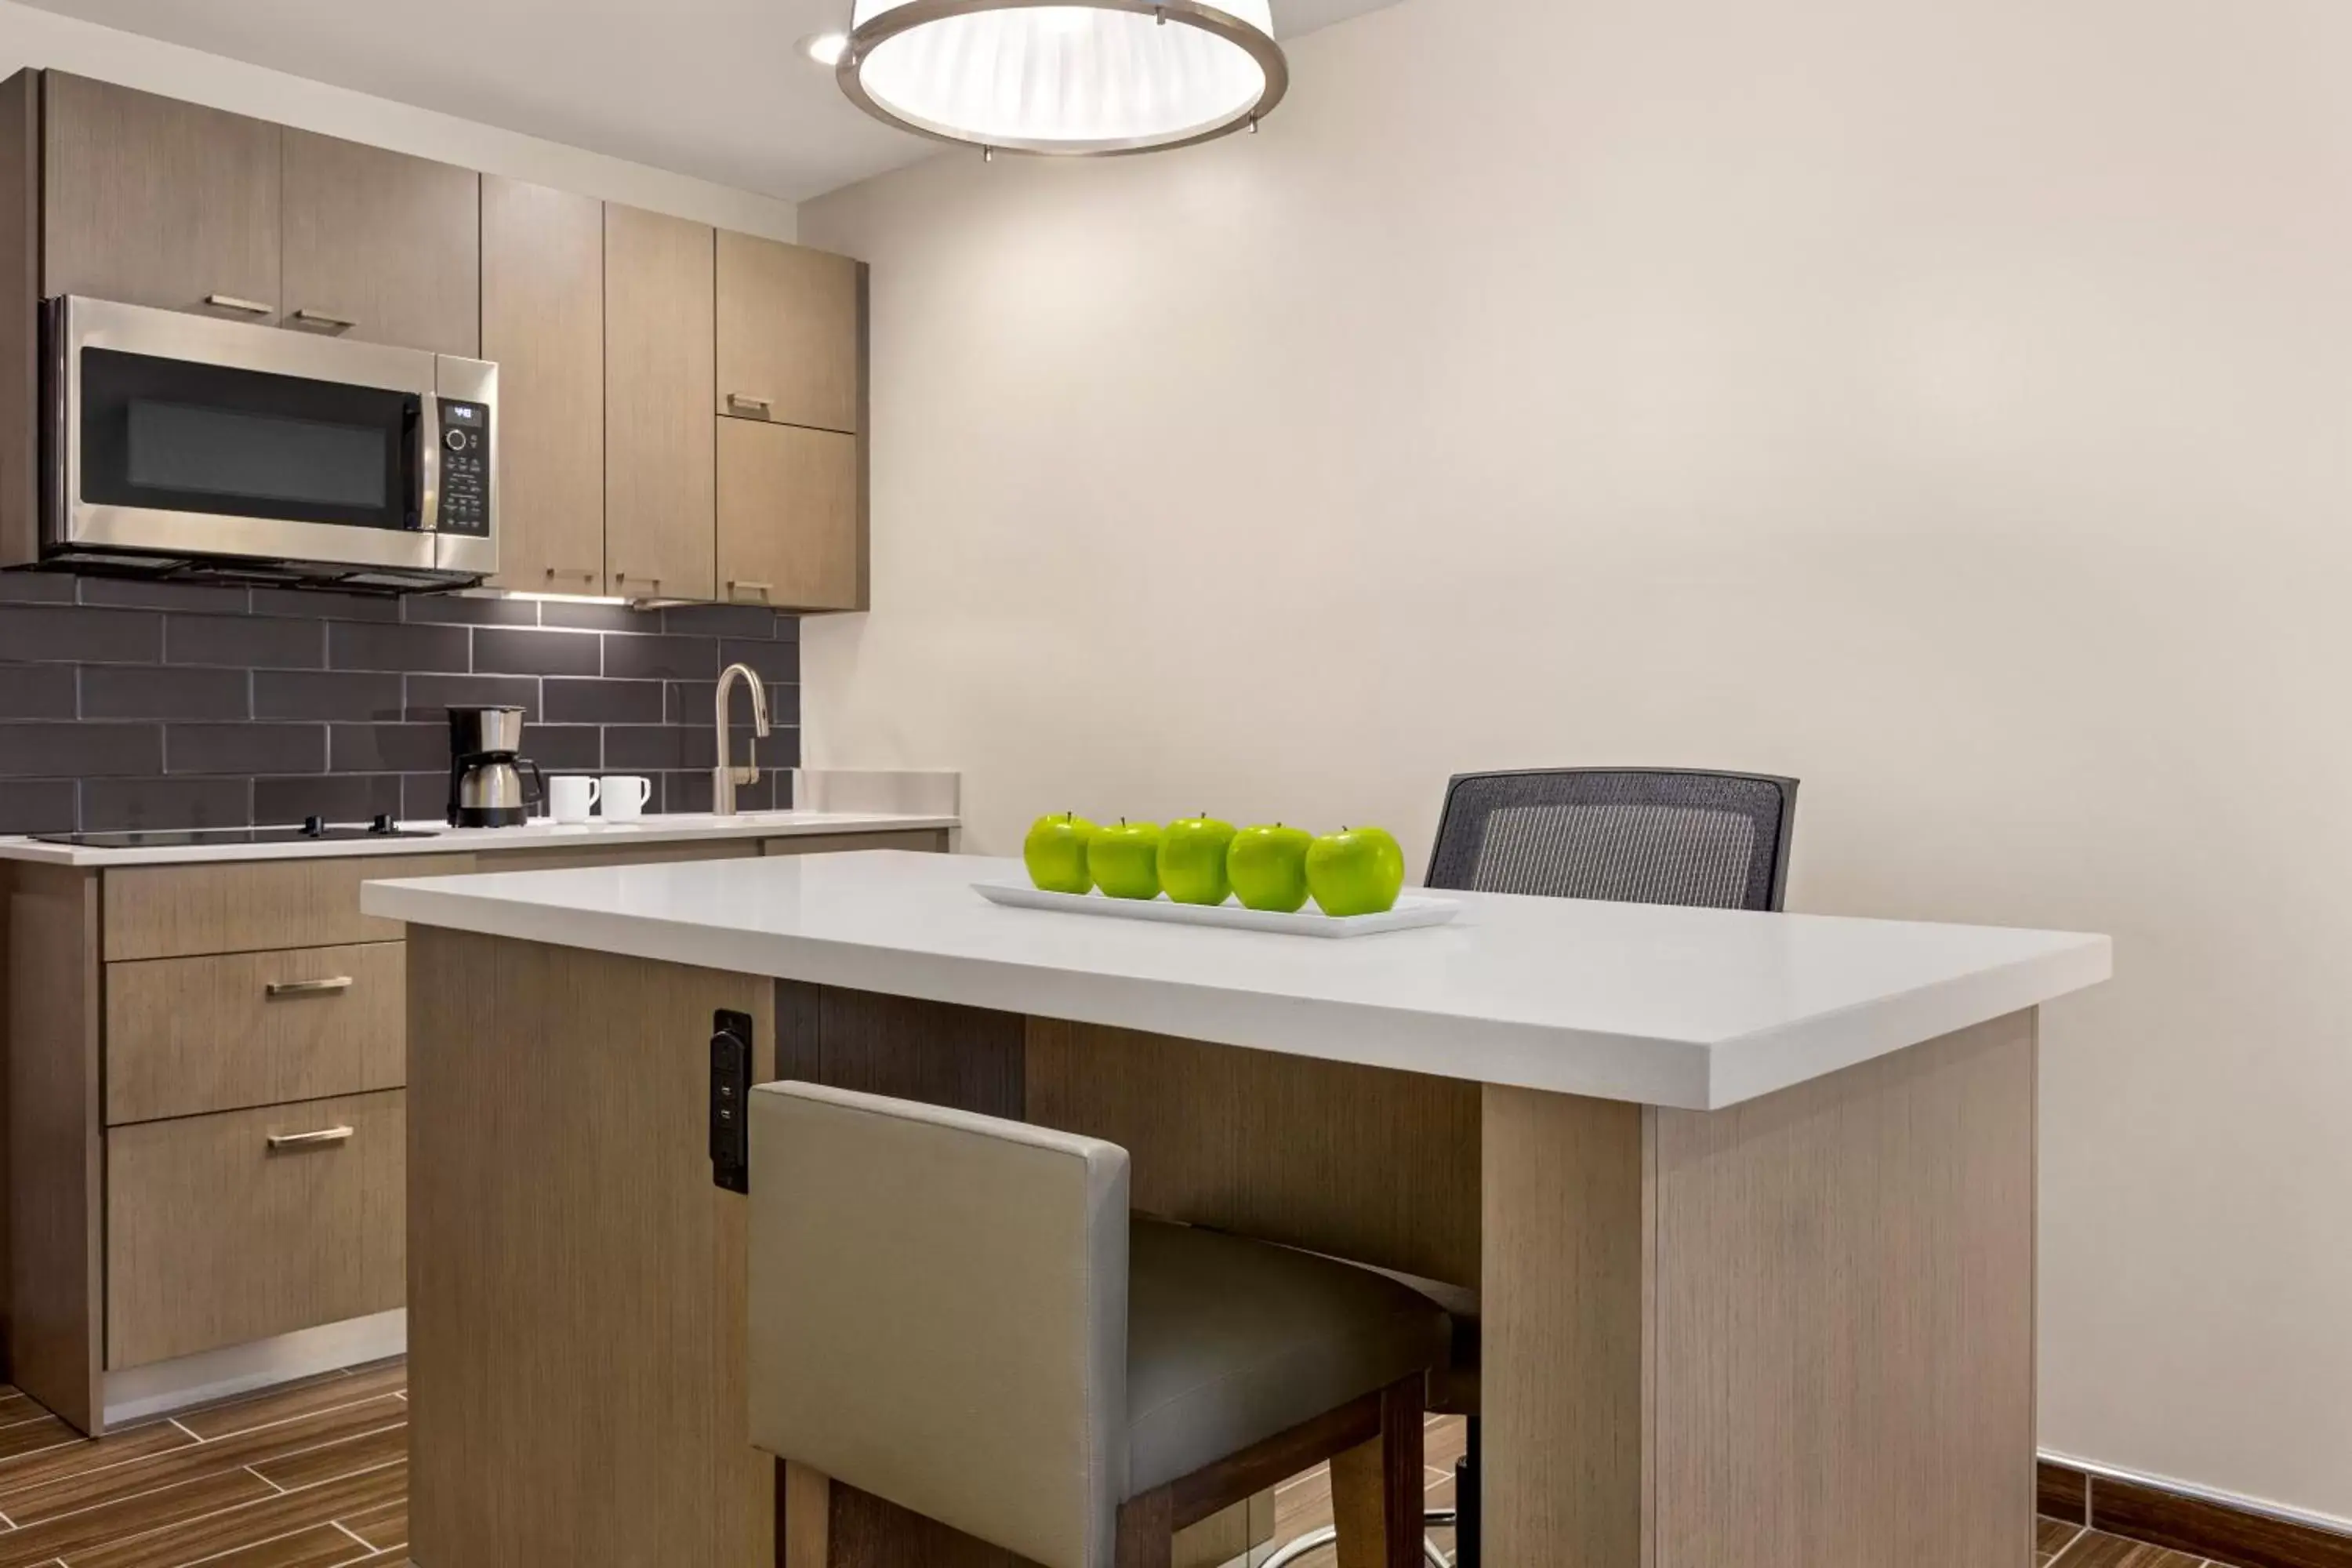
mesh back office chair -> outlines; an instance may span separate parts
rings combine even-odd
[[[1450,780],[1425,885],[1433,889],[1776,911],[1783,903],[1798,780],[1766,775],[1696,770],[1628,769],[1554,769],[1455,775]],[[1477,1568],[1480,1546],[1477,1500],[1478,1424],[1475,1412],[1469,1419],[1467,1452],[1456,1468],[1456,1510],[1430,1510],[1428,1524],[1456,1527],[1455,1568]],[[1283,1548],[1264,1568],[1283,1568],[1333,1538],[1318,1531]],[[1444,1561],[1433,1544],[1429,1560]]]

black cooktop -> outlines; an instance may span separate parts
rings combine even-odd
[[[170,847],[425,837],[436,836],[432,830],[399,828],[390,816],[380,816],[371,825],[329,825],[315,816],[299,825],[238,827],[111,831],[30,835],[37,841],[89,847],[117,848]]]

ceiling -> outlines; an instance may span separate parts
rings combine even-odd
[[[796,52],[799,38],[844,26],[851,0],[399,0],[400,4],[325,4],[313,0],[27,0],[39,8],[371,94],[788,200],[799,200],[937,153],[937,146],[871,121],[842,97],[828,73]],[[1286,39],[1391,2],[1388,0],[1273,0],[1277,30]]]

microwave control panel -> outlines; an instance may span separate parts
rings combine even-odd
[[[438,401],[441,442],[438,531],[487,538],[490,531],[490,407],[485,404],[444,398]]]

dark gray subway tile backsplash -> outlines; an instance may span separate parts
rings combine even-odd
[[[655,779],[654,811],[709,810],[713,680],[724,662],[741,660],[768,680],[772,738],[758,746],[762,782],[739,793],[747,809],[789,804],[789,785],[772,773],[798,760],[798,617],[736,605],[642,610],[610,605],[458,597],[384,598],[320,592],[0,573],[0,833],[284,824],[312,815],[350,823],[389,811],[409,819],[438,819],[446,801],[447,704],[499,701],[526,708],[525,752],[548,773],[638,772]],[[748,698],[735,698],[731,743],[740,761],[750,741]]]

